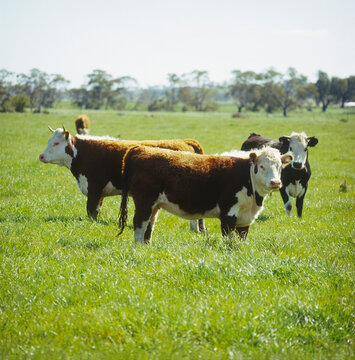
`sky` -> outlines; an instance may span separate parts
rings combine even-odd
[[[231,80],[233,70],[262,72],[271,67],[283,73],[289,67],[293,67],[312,81],[316,79],[318,69],[327,72],[329,76],[347,77],[355,74],[355,0],[107,0],[0,0],[0,68],[17,73],[28,73],[30,69],[37,68],[50,74],[59,73],[72,83],[68,87],[79,87],[85,83],[87,75],[97,68],[106,71],[114,77],[133,76],[141,86],[166,85],[168,72],[179,75],[197,70],[208,71],[211,80],[220,83]]]

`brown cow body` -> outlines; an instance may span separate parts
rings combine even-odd
[[[111,138],[78,135],[74,136],[62,129],[56,129],[49,140],[47,148],[40,156],[40,160],[45,163],[54,163],[68,168],[76,178],[79,189],[87,198],[87,212],[89,216],[96,218],[101,209],[104,197],[116,195],[121,193],[122,186],[121,181],[121,170],[123,157],[127,151],[132,145],[141,144],[154,147],[161,147],[179,151],[203,153],[202,147],[196,140],[190,139],[183,140],[179,139],[172,140],[142,141],[123,141]],[[193,230],[199,231],[198,224],[191,224]],[[199,227],[204,227],[202,221]]]
[[[78,116],[75,122],[76,127],[77,131],[78,134],[82,134],[84,135],[89,133],[90,122],[88,116],[84,114],[82,114]]]
[[[242,236],[246,236],[249,228],[262,209],[264,197],[273,190],[278,189],[281,185],[279,178],[281,170],[281,155],[277,149],[264,149],[256,153],[247,154],[248,158],[242,158],[223,156],[201,155],[174,152],[167,150],[137,146],[128,151],[124,159],[122,189],[122,198],[120,220],[121,233],[126,223],[127,213],[127,195],[132,195],[136,208],[134,218],[135,242],[149,242],[158,211],[162,208],[178,216],[189,219],[208,218],[220,218],[222,234],[226,235],[236,230]],[[268,173],[267,186],[261,181],[262,173],[270,161],[275,168]],[[259,165],[261,169],[257,175]],[[285,159],[290,155],[284,155]]]

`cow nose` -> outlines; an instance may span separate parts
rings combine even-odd
[[[281,187],[281,181],[277,180],[273,180],[271,181],[270,182],[270,186],[271,188],[275,188],[276,189]]]
[[[302,165],[302,163],[298,162],[293,162],[292,167],[293,165],[293,168],[297,169],[301,169]]]
[[[39,156],[39,160],[43,162],[45,162],[45,158],[43,154],[40,154]]]

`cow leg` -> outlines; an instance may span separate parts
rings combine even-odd
[[[101,197],[101,192],[99,193],[88,193],[87,204],[87,213],[89,217],[91,217],[96,220],[97,218],[97,216],[101,209],[103,202],[103,197]]]
[[[247,235],[248,235],[249,227],[250,226],[246,226],[242,227],[237,227],[237,230],[239,235],[241,239],[246,239]]]
[[[220,217],[221,225],[221,231],[223,236],[227,236],[231,237],[236,226],[236,222],[237,220],[235,216],[229,216],[225,215]]]
[[[144,243],[150,243],[153,230],[154,230],[154,225],[158,215],[159,208],[154,208],[156,209],[153,209],[151,217],[144,235]]]
[[[200,233],[202,230],[202,232],[206,232],[205,220],[203,219],[199,219],[198,221],[199,229]]]
[[[135,201],[135,214],[133,219],[134,231],[134,235],[135,243],[144,243],[145,235],[149,224],[153,213],[151,205],[153,205],[143,203],[143,204],[140,203]],[[152,227],[151,225],[150,235],[151,235]],[[147,237],[149,233],[148,231],[147,235]]]
[[[204,219],[201,219],[197,220],[190,220],[190,227],[191,231],[197,232],[205,232],[206,228]]]
[[[282,187],[280,190],[280,193],[283,200],[285,209],[288,216],[291,216],[292,205],[292,201],[288,193],[287,192],[286,187]]]
[[[296,200],[297,215],[300,219],[302,216],[303,204],[305,196],[307,190],[307,186],[306,186],[303,191],[301,196],[297,197]]]

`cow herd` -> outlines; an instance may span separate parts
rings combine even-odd
[[[308,158],[308,148],[316,145],[318,141],[315,137],[308,137],[303,133],[296,133],[273,140],[254,133],[243,143],[241,150],[206,156],[198,140],[185,139],[137,141],[121,140],[109,137],[89,136],[89,118],[85,115],[81,115],[75,120],[78,134],[72,135],[64,127],[54,130],[49,127],[52,134],[44,151],[39,157],[40,161],[67,167],[75,177],[80,190],[87,198],[87,215],[96,219],[102,207],[105,196],[122,195],[119,219],[119,235],[123,232],[127,222],[127,204],[128,196],[132,197],[135,207],[133,221],[135,243],[150,243],[159,209],[163,209],[175,215],[190,220],[191,229],[197,232],[205,230],[204,218],[219,218],[221,225],[221,231],[224,236],[231,236],[235,233],[242,237],[246,237],[250,226],[262,211],[265,198],[273,191],[280,190],[287,214],[291,215],[292,203],[290,197],[296,197],[297,216],[302,217],[303,202],[311,173]]]

